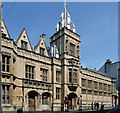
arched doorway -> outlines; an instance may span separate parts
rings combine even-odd
[[[51,110],[51,104],[52,106],[51,102],[52,96],[49,92],[46,92],[42,94],[42,109],[45,110]]]
[[[73,109],[77,108],[77,95],[74,93],[70,93],[68,96],[68,105],[69,109]]]
[[[38,102],[39,98],[39,94],[35,91],[30,91],[28,94],[28,106],[29,110],[36,110],[39,106],[38,107],[39,103],[38,105],[39,100]]]

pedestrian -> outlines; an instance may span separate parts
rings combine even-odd
[[[104,101],[102,104],[103,108],[104,111]]]
[[[93,109],[93,103],[92,101],[91,105],[92,111]]]
[[[101,102],[101,109],[103,112],[104,108],[104,102]]]
[[[94,104],[94,109],[96,109],[96,100]]]
[[[97,101],[96,105],[97,107],[97,112],[99,109],[99,103]]]

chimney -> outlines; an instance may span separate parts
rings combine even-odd
[[[96,71],[96,68],[94,68],[94,71]]]
[[[46,35],[44,34],[43,33],[40,37],[40,39],[43,39],[45,43],[45,39]]]
[[[109,60],[111,59],[107,59],[105,63],[105,67],[104,68],[106,74],[107,72],[107,71],[110,67],[110,66],[112,63],[113,62]]]
[[[113,62],[109,60],[111,59],[107,59],[106,62],[107,63],[111,63]]]

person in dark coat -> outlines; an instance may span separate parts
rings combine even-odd
[[[96,109],[96,100],[94,104],[94,109]]]
[[[101,110],[104,110],[104,102],[101,102]]]
[[[98,111],[99,109],[99,103],[98,102],[96,103],[97,109]]]

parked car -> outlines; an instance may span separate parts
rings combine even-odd
[[[120,113],[120,106],[117,106],[113,108],[109,111],[106,113]]]

